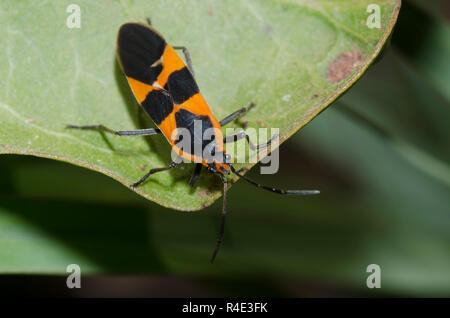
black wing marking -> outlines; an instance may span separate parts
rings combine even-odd
[[[156,62],[160,59],[166,46],[164,38],[155,30],[151,27],[138,23],[126,23],[120,27],[117,40],[117,53],[119,60],[126,75],[140,81],[150,85],[156,80],[162,69],[162,65]]]
[[[196,94],[199,93],[199,89],[194,78],[188,68],[184,67],[182,69],[175,71],[169,76],[166,84],[164,87],[170,94],[176,104],[181,104]]]
[[[160,125],[161,122],[172,112],[174,107],[173,100],[167,91],[160,89],[155,89],[148,93],[145,100],[141,104],[144,109],[154,122],[156,125]]]

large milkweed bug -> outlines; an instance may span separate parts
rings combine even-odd
[[[221,127],[238,118],[254,107],[253,103],[234,112],[220,121],[217,120],[200,92],[194,77],[194,73],[189,53],[185,47],[170,46],[164,39],[152,26],[139,23],[126,23],[120,27],[117,39],[117,55],[119,63],[137,100],[158,128],[154,128],[126,131],[115,131],[102,125],[80,126],[68,125],[67,128],[102,131],[121,136],[140,136],[153,135],[162,133],[166,137],[175,153],[180,157],[197,163],[189,184],[193,188],[203,166],[220,177],[223,183],[223,196],[222,217],[217,244],[211,258],[211,264],[216,256],[223,238],[226,210],[227,176],[231,172],[255,186],[279,194],[305,195],[318,194],[319,190],[284,190],[266,186],[259,184],[240,173],[230,162],[230,157],[226,154],[224,144],[246,138],[251,149],[258,149],[269,146],[272,139],[266,143],[255,146],[251,142],[248,135],[243,131],[223,138]],[[173,161],[169,166],[160,168],[153,168],[137,182],[131,185],[132,189],[139,186],[152,174],[174,168],[179,162]],[[191,150],[179,146],[182,140],[178,133],[182,129],[186,129],[191,135]],[[209,141],[205,142],[203,133],[208,128],[214,130]],[[182,50],[185,56],[187,66],[175,51],[176,48]],[[201,122],[201,131],[194,129],[194,122]],[[199,148],[201,152],[193,151]]]

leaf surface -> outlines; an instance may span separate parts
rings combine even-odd
[[[191,54],[198,84],[216,116],[220,119],[253,100],[257,105],[242,121],[248,121],[248,128],[279,128],[281,143],[306,124],[355,82],[363,73],[381,50],[394,25],[401,1],[389,0],[377,1],[381,15],[381,27],[371,29],[365,24],[369,14],[366,10],[371,0],[321,1],[198,1],[194,4],[190,1],[78,1],[81,11],[81,28],[68,28],[65,23],[70,14],[66,10],[71,1],[45,2],[17,1],[7,0],[0,3],[0,77],[0,153],[26,154],[62,160],[103,173],[128,186],[139,179],[149,168],[166,166],[170,161],[170,148],[164,138],[157,136],[130,138],[106,135],[95,132],[65,130],[65,124],[103,124],[117,130],[146,128],[154,126],[138,106],[115,59],[116,32],[121,24],[131,21],[144,21],[147,16],[171,45],[187,45]],[[196,189],[190,189],[187,182],[194,166],[184,165],[177,169],[152,176],[149,181],[135,191],[139,194],[164,206],[180,210],[196,210],[211,204],[222,194],[217,177],[204,174]]]

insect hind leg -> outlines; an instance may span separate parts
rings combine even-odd
[[[156,128],[156,129],[153,128],[136,130],[118,131],[109,128],[105,126],[100,124],[101,125],[88,125],[82,126],[70,125],[66,125],[66,129],[73,129],[88,130],[101,131],[109,133],[120,136],[144,136],[153,135],[161,133],[160,129]]]

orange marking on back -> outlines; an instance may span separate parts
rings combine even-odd
[[[180,107],[198,115],[212,115],[212,112],[209,106],[206,101],[201,94],[202,93],[197,93],[180,105]]]
[[[176,153],[181,157],[192,162],[201,163],[206,166],[206,161],[192,154],[185,152],[176,146],[174,145],[172,145],[173,151]]]
[[[167,82],[168,78],[170,74],[185,67],[186,66],[184,62],[170,45],[167,44],[163,53],[162,57],[163,67],[162,71],[158,77],[158,82],[163,88]]]
[[[149,92],[151,92],[154,88],[153,86],[149,85],[134,79],[130,77],[127,77],[128,82],[130,87],[131,88],[134,95],[138,102],[141,103],[145,100]]]
[[[178,109],[175,104],[174,107],[174,111],[171,112],[158,126],[158,127],[164,135],[170,144],[173,146],[175,136],[173,136],[173,132],[176,128],[175,113]]]

